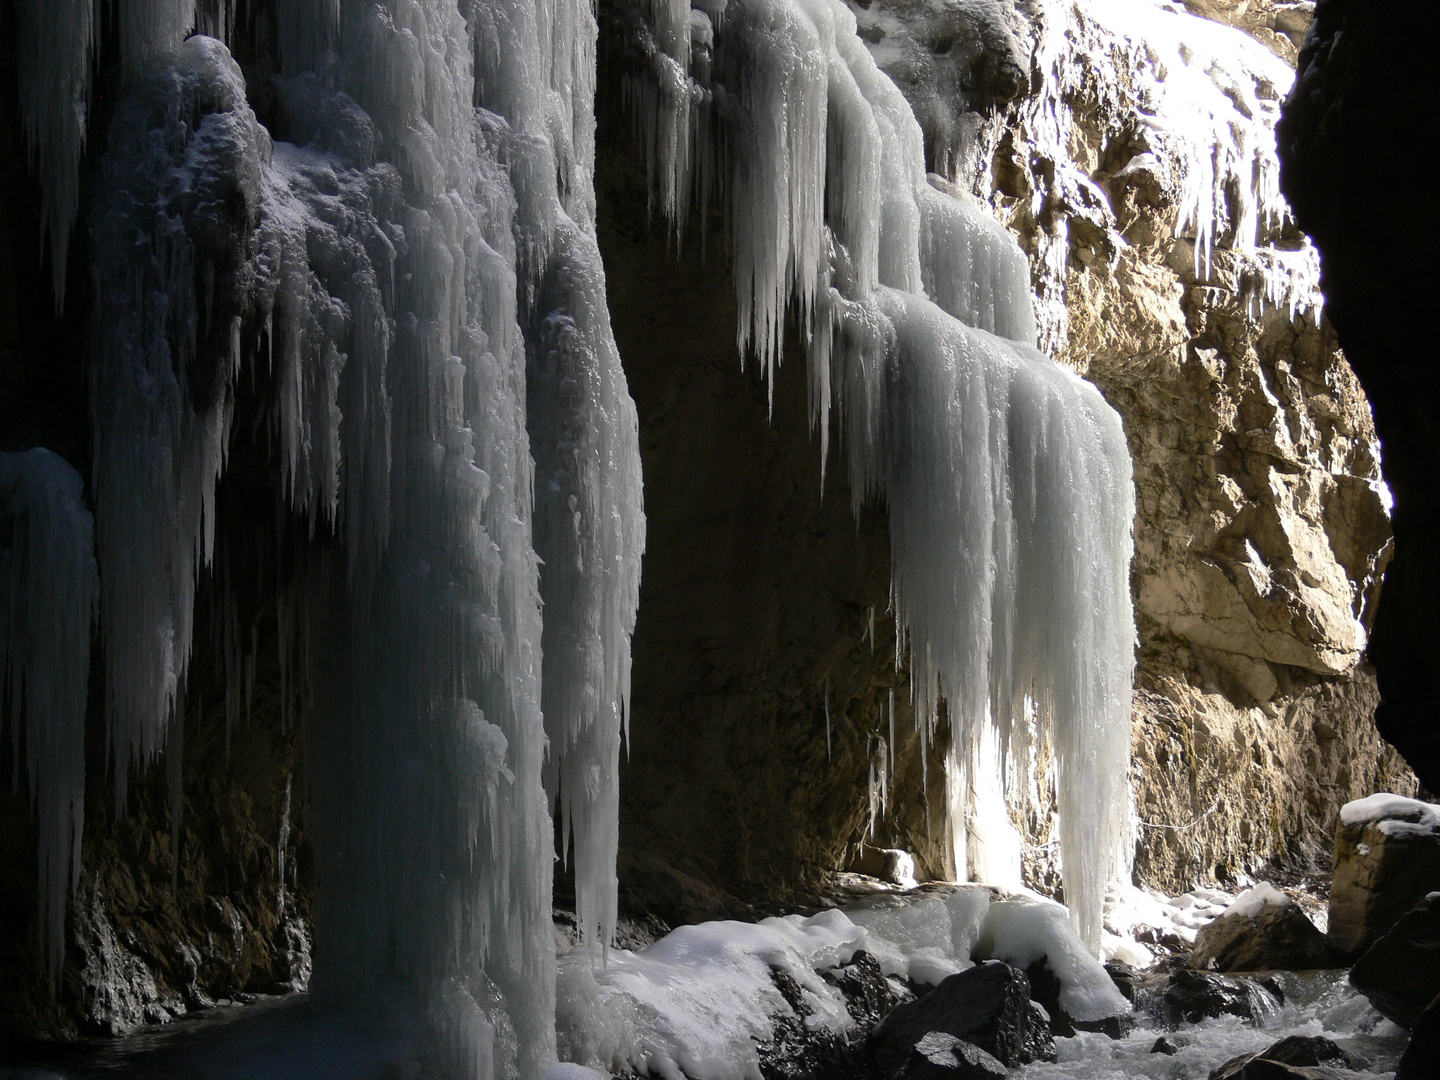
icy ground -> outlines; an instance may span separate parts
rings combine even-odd
[[[765,919],[758,923],[714,922],[679,928],[642,949],[612,949],[604,960],[584,948],[560,947],[557,1018],[561,1063],[548,1080],[584,1080],[608,1073],[650,1075],[672,1080],[753,1080],[760,1075],[757,1045],[771,1036],[775,1017],[791,1011],[770,974],[781,968],[800,986],[810,1029],[846,1032],[852,1024],[843,998],[821,972],[849,962],[860,948],[874,955],[893,984],[930,985],[989,956],[1023,967],[1044,955],[1061,980],[1061,1003],[1079,1019],[1129,1012],[1103,967],[1082,948],[1062,907],[1032,894],[1001,894],[983,886],[928,886],[906,891],[880,891],[842,910]],[[440,1074],[425,1052],[423,1009],[401,992],[344,1012],[317,1008],[302,995],[225,1009],[93,1046],[37,1048],[37,1064],[0,1070],[0,1080],[72,1080],[112,1076],[266,1080],[304,1076],[418,1080]],[[1135,1029],[1121,1041],[1094,1032],[1056,1040],[1058,1061],[1011,1071],[1018,1080],[1204,1079],[1221,1063],[1293,1035],[1325,1035],[1367,1066],[1363,1071],[1336,1070],[1341,1078],[1388,1078],[1405,1044],[1405,1033],[1375,1012],[1338,971],[1278,974],[1286,1003],[1258,1027],[1231,1016],[1173,1028],[1163,1021],[1158,991],[1138,988]],[[1107,898],[1106,955],[1140,958],[1193,939],[1198,929],[1225,910],[1263,902],[1274,890],[1262,884],[1237,896],[1205,888],[1173,899],[1130,887]],[[1151,1051],[1162,1034],[1179,1049],[1172,1055]]]

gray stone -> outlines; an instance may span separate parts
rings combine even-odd
[[[1368,998],[1377,1011],[1406,1029],[1413,1028],[1426,1008],[1440,992],[1440,893],[1434,893],[1400,918],[1355,964],[1350,973],[1350,983]]]
[[[1030,1001],[1030,983],[1023,973],[997,961],[988,961],[966,971],[948,977],[928,994],[893,1010],[870,1035],[863,1052],[873,1080],[889,1080],[907,1063],[913,1050],[930,1032],[940,1032],[974,1044],[1009,1067],[1055,1058],[1055,1046],[1049,1031]]]
[[[1181,969],[1172,976],[1163,994],[1164,1009],[1173,1020],[1196,1023],[1204,1019],[1225,1015],[1233,1015],[1254,1023],[1260,1023],[1277,1013],[1284,999],[1277,985],[1267,985],[1259,980],[1185,969]]]
[[[942,1032],[931,1032],[922,1037],[909,1059],[895,1080],[1001,1080],[1008,1075],[1003,1064],[977,1046]]]
[[[1307,1076],[1312,1068],[1329,1065],[1350,1068],[1359,1067],[1337,1044],[1321,1036],[1297,1036],[1288,1037],[1259,1052],[1236,1057],[1211,1072],[1208,1080],[1265,1080],[1269,1077]],[[1276,1071],[1269,1066],[1276,1066],[1293,1071]],[[1334,1075],[1326,1072],[1320,1075]]]

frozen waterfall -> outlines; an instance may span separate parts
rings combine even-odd
[[[238,423],[269,441],[284,515],[308,536],[279,597],[287,662],[303,663],[315,692],[304,743],[319,887],[315,998],[339,1002],[397,986],[427,1018],[447,1076],[536,1078],[554,1057],[553,812],[576,870],[581,932],[605,943],[615,924],[618,770],[644,534],[636,416],[611,333],[594,227],[595,15],[580,0],[278,0],[275,102],[288,142],[261,125],[227,43],[227,5],[122,0],[116,6],[123,88],[107,132],[92,132],[91,261],[96,286],[90,382],[94,562],[79,478],[44,451],[0,457],[0,487],[29,530],[9,558],[56,563],[42,580],[2,566],[5,679],[25,691],[28,763],[42,818],[43,905],[53,951],[78,847],[88,623],[98,596],[110,762],[122,807],[128,774],[176,748],[198,595],[246,585],[215,573],[216,493]],[[740,349],[773,371],[789,317],[800,323],[822,449],[836,417],[857,499],[882,498],[890,509],[894,599],[927,736],[946,702],[950,726],[947,793],[957,875],[1014,877],[1003,825],[1044,749],[1056,762],[1066,894],[1088,945],[1097,946],[1104,885],[1126,873],[1129,722],[1134,630],[1129,604],[1130,466],[1118,419],[1092,387],[1037,353],[1028,265],[986,210],[929,183],[913,113],[858,39],[853,14],[838,0],[646,4],[650,64],[633,97],[655,158],[660,202],[681,229],[691,199],[725,206],[733,245]],[[59,274],[78,194],[96,6],[18,3],[24,116]],[[47,686],[34,658],[42,647],[61,657]],[[259,415],[237,415],[242,385],[260,398]]]
[[[48,458],[3,459],[6,506],[18,505],[34,541],[11,558],[75,562],[21,593],[25,566],[7,567],[7,679],[31,710],[25,739],[41,804],[46,923],[58,929],[77,845],[88,630],[98,571],[109,739],[119,804],[131,768],[150,764],[176,737],[199,590],[246,587],[208,570],[215,555],[215,489],[225,472],[241,380],[262,387],[263,413],[242,418],[263,435],[279,463],[284,506],[308,534],[335,539],[300,554],[280,600],[282,646],[317,687],[304,735],[320,889],[314,995],[331,1002],[401,986],[428,1018],[446,1076],[537,1076],[553,1058],[552,803],[574,838],[580,918],[587,934],[607,941],[614,925],[618,763],[643,536],[636,417],[611,334],[593,222],[594,19],[587,4],[285,1],[276,5],[282,72],[273,85],[291,142],[276,142],[250,109],[245,79],[223,40],[229,17],[176,0],[118,6],[125,88],[108,131],[91,137],[99,159],[90,215],[96,302],[90,383],[96,552],[74,474],[44,486]],[[18,54],[35,59],[21,105],[59,254],[75,208],[96,11],[84,3],[20,6]],[[65,645],[54,688],[35,665],[37,650]],[[233,627],[224,628],[227,670],[244,670]]]
[[[856,32],[855,15],[839,0],[740,0],[715,6],[652,5],[634,99],[662,116],[647,119],[662,209],[678,217],[691,200],[719,199],[730,223],[742,355],[753,352],[767,373],[777,364],[787,312],[798,318],[807,353],[813,418],[826,448],[832,409],[840,419],[855,499],[882,498],[889,508],[895,613],[908,645],[919,721],[933,735],[943,697],[950,722],[947,794],[956,875],[1018,886],[1019,849],[1007,806],[1023,802],[1042,742],[1055,753],[1065,894],[1084,939],[1098,948],[1104,885],[1129,875],[1129,721],[1135,633],[1127,583],[1134,507],[1129,456],[1118,418],[1091,386],[1038,353],[1028,265],[1015,242],[984,208],[926,179],[920,129],[900,91],[878,68]]]

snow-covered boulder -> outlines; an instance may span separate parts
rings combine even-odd
[[[1381,792],[1343,805],[1337,828],[1327,936],[1331,948],[1345,960],[1354,960],[1440,883],[1440,806]]]
[[[1308,970],[1332,966],[1331,954],[1324,937],[1295,902],[1279,890],[1263,882],[1240,894],[1224,913],[1199,931],[1189,962],[1195,968],[1225,972],[1269,970]]]

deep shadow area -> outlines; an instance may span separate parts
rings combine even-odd
[[[634,657],[629,754],[621,766],[621,908],[656,913],[674,923],[805,897],[819,879],[851,858],[866,829],[868,769],[890,734],[890,700],[899,750],[889,819],[877,823],[876,842],[915,850],[924,873],[941,874],[945,835],[941,776],[934,750],[927,780],[935,797],[928,821],[906,671],[895,666],[894,621],[889,615],[889,537],[884,507],[868,506],[855,519],[843,455],[832,442],[822,490],[819,434],[811,435],[804,354],[793,327],[775,380],[773,415],[765,380],[752,360],[743,372],[736,342],[736,305],[724,234],[713,216],[703,237],[696,213],[679,254],[665,222],[648,214],[643,155],[603,128],[597,179],[600,245],[605,259],[612,323],[639,415],[648,531]]]

